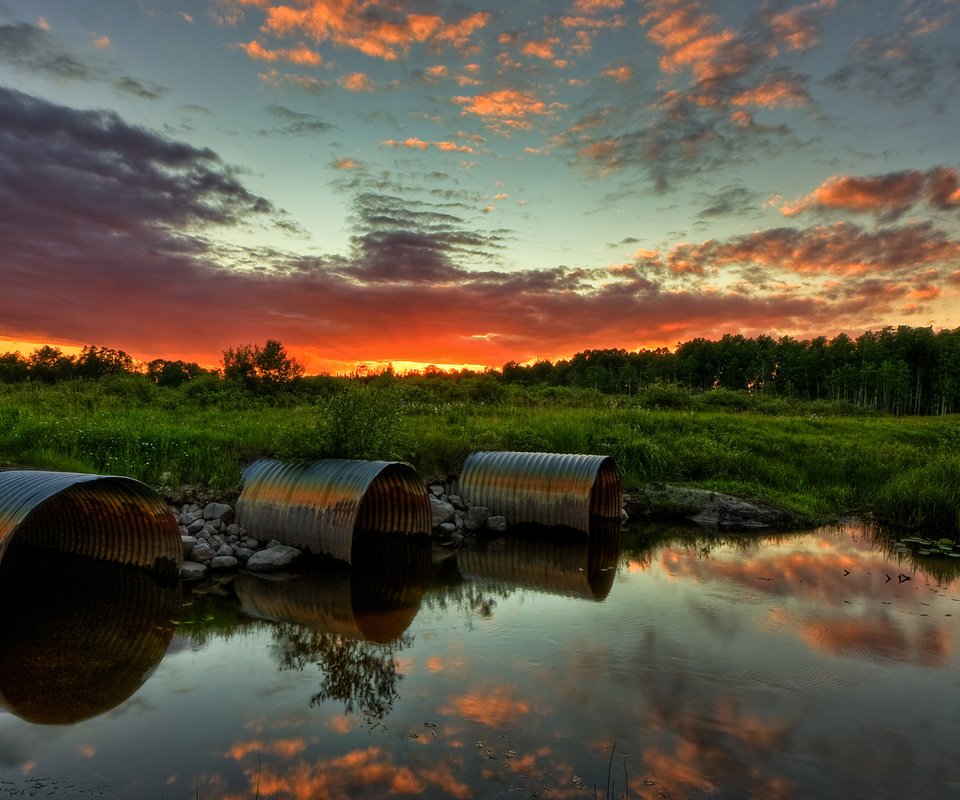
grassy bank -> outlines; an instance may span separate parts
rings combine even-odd
[[[722,392],[693,398],[677,394],[617,399],[590,392],[516,390],[486,401],[397,384],[367,386],[348,381],[325,384],[323,390],[265,398],[214,384],[166,389],[133,378],[111,381],[0,385],[0,463],[40,468],[129,475],[151,484],[195,484],[227,489],[238,482],[242,465],[259,456],[401,458],[409,461],[427,478],[456,474],[468,452],[484,449],[532,450],[610,454],[617,461],[627,490],[651,481],[674,482],[726,492],[776,505],[809,523],[849,513],[872,514],[887,522],[955,533],[960,525],[960,417],[862,416],[838,406],[766,403]]]

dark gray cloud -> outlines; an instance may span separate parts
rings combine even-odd
[[[498,234],[479,232],[471,229],[463,217],[450,211],[462,208],[457,204],[439,205],[379,193],[365,192],[358,196],[355,203],[354,233],[352,240],[354,266],[350,273],[369,282],[443,282],[465,280],[468,274],[461,264],[491,259],[501,244]]]
[[[721,114],[714,108],[699,105],[693,98],[674,93],[663,97],[659,107],[637,128],[591,141],[577,148],[576,162],[602,173],[626,170],[638,170],[645,174],[653,191],[662,195],[676,188],[678,184],[708,172],[712,177],[727,172],[738,165],[777,155],[786,148],[800,146],[791,130],[783,125],[760,125],[744,112],[733,118],[727,111]],[[573,140],[567,140],[567,146],[574,146]]]
[[[740,217],[756,215],[757,211],[758,198],[756,193],[741,186],[724,186],[716,192],[703,196],[705,207],[698,212],[697,217],[701,219],[707,219],[734,216]]]
[[[180,227],[201,224],[237,224],[249,215],[275,215],[276,211],[266,199],[250,194],[212,150],[194,147],[128,124],[113,112],[94,110],[86,111],[60,106],[0,85],[0,171],[8,213],[17,214],[16,208],[39,210],[62,225],[92,224],[126,232],[160,226]]]
[[[151,82],[140,81],[129,76],[124,76],[114,80],[113,84],[115,88],[122,92],[142,99],[151,100],[158,100],[168,92],[167,88]]]
[[[59,80],[91,80],[94,76],[94,70],[66,51],[54,37],[46,31],[36,26],[24,23],[0,25],[0,61],[16,68],[45,75]]]
[[[849,53],[843,65],[828,76],[824,81],[836,89],[866,93],[877,100],[897,105],[926,101],[939,73],[945,69],[950,70],[954,54],[949,51],[938,57],[922,42],[897,34],[862,39]],[[954,81],[960,74],[953,64]]]
[[[267,135],[285,134],[290,135],[323,134],[335,129],[335,126],[314,115],[295,111],[280,105],[272,105],[267,107],[267,111],[273,116],[279,120],[280,124],[277,128],[260,130],[260,134]]]
[[[738,32],[726,27],[707,3],[677,4],[649,0],[641,23],[651,41],[660,47],[666,71],[677,76],[667,85],[660,85],[644,98],[623,96],[618,104],[587,108],[558,140],[559,146],[573,151],[575,162],[601,174],[638,171],[646,176],[653,191],[661,195],[708,172],[711,176],[757,159],[774,157],[803,144],[787,124],[763,124],[754,119],[757,109],[798,108],[814,105],[808,87],[810,77],[785,61],[790,53],[803,52],[816,47],[830,4],[813,3],[786,9],[777,4],[766,5],[762,11],[747,19]],[[684,36],[675,35],[680,27]]]

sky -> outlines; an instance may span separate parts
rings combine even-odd
[[[680,342],[730,334],[811,337],[903,326],[960,327],[960,0],[816,0],[812,2],[659,0],[486,0],[0,0],[0,352],[48,343],[65,349],[90,344],[122,350],[138,359],[169,358],[216,366],[226,348],[277,339],[312,372],[347,372],[357,365],[500,367],[508,362],[566,358],[586,349],[675,347]]]

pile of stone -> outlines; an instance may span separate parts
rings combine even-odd
[[[270,572],[286,568],[301,556],[301,551],[276,541],[262,542],[247,535],[244,528],[232,522],[234,514],[233,506],[220,502],[210,502],[202,507],[194,502],[170,509],[179,522],[184,559],[180,577],[186,579],[198,579],[204,577],[208,571],[231,571],[242,567],[252,572]]]
[[[213,500],[202,505],[196,502],[188,502],[170,508],[179,523],[184,559],[180,577],[189,581],[203,578],[210,572],[225,572],[243,569],[252,572],[270,572],[285,569],[302,556],[301,551],[274,540],[261,541],[249,535],[245,529],[233,522],[234,510],[230,504]],[[502,533],[508,527],[505,517],[491,514],[485,506],[467,506],[452,488],[435,482],[428,487],[434,537],[446,544],[459,544],[468,535],[485,531]]]
[[[507,529],[507,521],[503,515],[492,515],[489,509],[483,506],[473,506],[466,504],[458,494],[454,493],[453,487],[433,482],[428,487],[432,516],[432,527],[436,536],[457,543],[467,535],[483,531],[502,532]]]

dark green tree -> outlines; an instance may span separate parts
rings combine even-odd
[[[45,345],[33,351],[28,359],[30,378],[47,383],[52,383],[71,378],[75,376],[75,360],[71,357],[64,355],[60,348]]]

